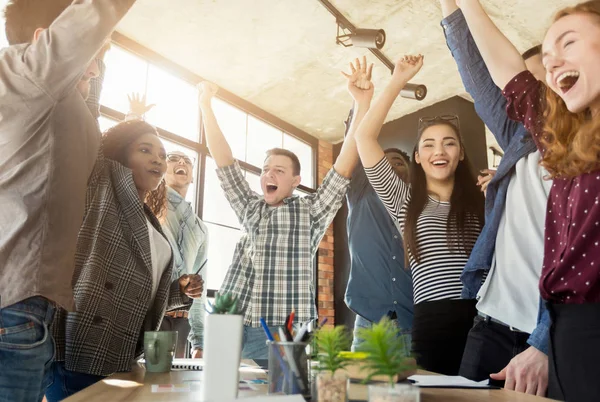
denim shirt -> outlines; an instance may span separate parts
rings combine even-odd
[[[462,297],[470,299],[475,298],[482,284],[484,273],[489,271],[493,258],[498,227],[505,207],[507,191],[513,169],[519,160],[537,149],[530,134],[521,123],[510,120],[506,112],[506,101],[501,91],[495,84],[475,43],[461,10],[458,10],[441,22],[445,32],[447,43],[457,64],[465,89],[473,98],[476,111],[480,117],[493,134],[505,153],[494,177],[489,183],[486,194],[485,215],[485,225],[474,247],[461,277],[464,285]],[[548,353],[550,317],[541,297],[538,315],[538,324],[528,339],[528,343],[544,353]]]
[[[377,322],[390,311],[396,313],[398,326],[404,330],[412,329],[413,311],[413,289],[410,271],[405,269],[403,243],[399,232],[383,204],[368,181],[363,166],[359,163],[353,174],[347,197],[348,211],[347,228],[351,267],[345,298],[346,305],[357,314],[372,322]]]
[[[167,238],[172,247],[174,260],[173,267],[173,280],[177,279],[183,275],[195,273],[207,261],[208,241],[208,231],[205,224],[195,215],[190,204],[181,195],[171,188],[167,186],[167,214],[163,226]],[[205,265],[200,272],[205,284],[201,298],[194,300],[189,312],[189,319],[191,330],[188,338],[194,348],[202,348],[203,342],[203,332],[206,298],[207,268]]]

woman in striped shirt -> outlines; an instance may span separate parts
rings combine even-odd
[[[390,83],[367,114],[356,132],[356,140],[359,154],[370,182],[391,215],[397,219],[400,226],[413,279],[414,293],[413,351],[420,366],[428,370],[451,375],[458,373],[466,338],[476,312],[474,300],[460,300],[462,286],[460,276],[483,225],[484,217],[484,197],[477,187],[459,133],[458,118],[454,116],[422,118],[419,123],[417,143],[414,149],[410,172],[410,184],[405,184],[394,173],[377,139],[385,118],[404,85],[419,71],[423,63],[423,56],[408,56],[397,62]]]

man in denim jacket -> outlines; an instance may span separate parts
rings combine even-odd
[[[165,177],[167,185],[167,213],[166,218],[162,225],[173,251],[174,261],[173,276],[178,278],[183,275],[199,273],[206,285],[208,239],[208,231],[206,225],[196,216],[190,204],[185,199],[188,189],[193,180],[193,160],[181,151],[174,151],[167,154],[167,173]],[[207,290],[205,285],[200,299],[195,299],[189,311],[173,311],[167,312],[160,329],[178,331],[178,343],[176,351],[176,358],[187,357],[187,340],[191,342],[193,357],[202,357],[204,324],[204,316]]]
[[[521,124],[510,120],[505,111],[506,102],[499,88],[494,83],[471,35],[465,19],[454,0],[440,0],[444,17],[442,22],[448,45],[456,61],[465,87],[474,100],[476,111],[495,137],[505,153],[496,175],[489,183],[486,198],[486,223],[461,277],[464,284],[463,298],[478,298],[477,308],[479,313],[469,334],[459,374],[477,381],[490,378],[505,382],[505,388],[544,396],[547,386],[548,358],[547,360],[550,318],[540,298],[538,287],[543,255],[543,233],[545,210],[551,182],[543,179],[546,173],[538,164],[540,158],[531,136]],[[544,74],[539,48],[524,55],[528,68],[542,81]],[[488,279],[481,283],[486,271]]]

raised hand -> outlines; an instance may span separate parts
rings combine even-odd
[[[354,100],[358,104],[363,104],[370,103],[374,92],[374,86],[371,80],[373,66],[372,62],[367,68],[366,56],[363,56],[362,64],[357,57],[354,63],[350,63],[350,75],[342,71],[342,74],[346,77],[348,90]]]
[[[198,84],[199,96],[199,101],[201,105],[206,104],[210,104],[211,99],[213,98],[218,91],[218,87],[216,84],[206,81],[204,81]]]
[[[140,118],[144,116],[146,112],[152,109],[156,105],[154,104],[146,105],[146,97],[145,93],[140,99],[140,95],[137,93],[132,93],[128,95],[129,105],[129,111],[130,113],[140,117]]]
[[[424,56],[422,55],[415,56],[411,55],[406,55],[395,63],[394,71],[392,76],[392,80],[401,83],[403,85],[407,83],[422,69]]]

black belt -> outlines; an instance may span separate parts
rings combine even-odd
[[[528,333],[515,328],[503,322],[485,314],[478,312],[478,316],[482,318],[487,323],[491,322],[506,327],[511,331],[517,333],[523,333],[528,334]]]

